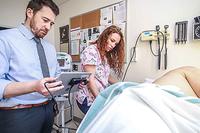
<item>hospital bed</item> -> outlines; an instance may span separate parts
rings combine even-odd
[[[159,86],[154,84],[146,83],[141,84],[130,82],[120,82],[109,87],[102,92],[100,94],[96,99],[86,115],[82,121],[76,133],[162,133],[200,133],[200,100],[195,97],[190,97],[181,92],[178,87],[172,86]]]

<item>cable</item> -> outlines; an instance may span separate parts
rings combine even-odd
[[[124,81],[129,67],[132,60],[136,52],[136,48],[138,41],[142,34],[142,33],[147,32],[154,32],[157,30],[145,30],[147,31],[142,31],[138,36],[136,40],[135,44],[133,48],[133,52],[131,57],[126,68],[124,75],[122,79],[122,83]],[[160,52],[162,52],[164,45],[164,35],[161,31],[157,31],[162,34],[163,38],[163,44]]]
[[[157,55],[153,52],[152,45],[152,40],[149,41],[150,45],[150,47],[151,53],[155,56],[159,56]]]
[[[68,100],[70,109],[70,116],[71,116],[70,120],[66,121],[65,124],[69,123],[70,121],[74,121],[73,118],[73,113],[72,115],[73,110],[72,106],[73,106],[71,102],[71,98],[70,100],[71,95],[71,91],[74,86],[75,85],[82,82],[82,83],[87,84],[88,80],[85,78],[74,78],[69,82],[70,88],[68,90],[68,98],[67,96]],[[50,95],[52,99],[53,103],[54,102],[53,106],[55,113],[54,111],[55,115],[54,113],[55,117],[59,112],[58,107],[58,105],[53,95],[50,91],[47,86],[47,83],[49,83],[49,82],[45,82],[44,85],[46,89]],[[78,130],[74,128],[66,127],[64,125],[64,127],[61,125],[53,124],[58,128],[67,128],[73,130]],[[74,123],[76,126],[77,128],[78,126],[78,125],[75,121]],[[59,132],[58,130],[55,131]]]
[[[74,121],[73,118],[74,117],[72,113],[73,112],[72,108],[73,110],[72,106],[74,105],[72,105],[70,97],[71,91],[74,86],[75,85],[80,83],[87,84],[88,82],[89,81],[85,78],[72,78],[70,82],[69,83],[70,87],[71,86],[68,91],[68,100],[70,108],[70,113],[71,119],[65,122],[65,124],[71,122],[69,121]],[[78,126],[78,125],[75,121],[74,123],[76,126],[77,128]],[[68,129],[76,130],[77,129],[71,128]]]
[[[71,86],[68,91],[68,100],[70,109],[70,113],[71,119],[65,122],[65,124],[70,123],[68,122],[73,121],[73,116],[72,111],[73,113],[72,106],[73,106],[71,102],[70,95],[71,97],[71,91],[75,84],[71,84]],[[68,129],[75,130],[77,129],[71,128],[68,127]],[[73,123],[76,125],[77,128],[78,126],[76,123],[76,122]],[[72,80],[73,80],[73,79],[72,78]]]
[[[71,84],[70,88],[68,90],[68,97],[67,95],[69,105],[68,108],[70,108],[70,114],[71,118],[69,120],[65,122],[65,124],[70,123],[68,122],[73,121],[73,116],[72,111],[73,113],[72,106],[74,105],[72,105],[70,97],[71,97],[71,91],[75,84]],[[67,127],[68,126],[57,125],[57,124],[55,125],[59,128],[67,128],[71,130],[76,130],[78,129]],[[78,128],[78,126],[74,121],[74,123]],[[51,94],[50,93],[50,95],[51,95]]]
[[[134,56],[136,51],[136,47],[139,39],[140,37],[143,32],[141,32],[137,38],[135,44],[135,46],[133,48],[133,53],[128,64],[123,77],[122,80],[123,82],[125,78],[129,67],[132,60]]]
[[[74,85],[73,85],[69,88],[68,95],[68,100],[70,107],[70,116],[73,117],[72,114],[73,109],[72,111],[72,105],[70,97],[71,95],[71,89],[72,89]]]
[[[58,116],[59,110],[58,109],[58,105],[53,95],[48,88],[46,84],[49,82],[45,82],[44,85],[46,89],[50,95],[52,99],[53,103],[53,104],[54,118],[57,114]]]

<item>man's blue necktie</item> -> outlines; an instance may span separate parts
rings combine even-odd
[[[33,38],[37,44],[37,50],[40,62],[41,68],[43,75],[43,77],[50,77],[49,70],[46,58],[45,54],[44,49],[39,38],[35,37]]]

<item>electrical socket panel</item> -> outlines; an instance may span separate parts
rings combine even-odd
[[[155,31],[149,31],[147,32],[143,32],[141,35],[141,41],[157,41],[157,32]],[[170,35],[170,33],[167,33],[166,36],[167,34],[167,39],[169,39]],[[163,37],[161,33],[160,34],[159,33],[160,39],[163,39]],[[162,32],[164,34],[166,33]]]
[[[131,62],[137,62],[138,60],[136,55],[136,50],[135,53],[134,53],[134,47],[133,47],[130,49],[130,58],[133,56],[133,58],[132,58]],[[134,54],[134,55],[133,54]]]
[[[130,61],[133,62],[137,62],[138,60],[137,56],[136,56]]]

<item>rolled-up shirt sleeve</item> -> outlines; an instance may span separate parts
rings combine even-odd
[[[8,75],[9,69],[9,46],[5,44],[7,43],[0,38],[0,63],[1,61],[0,66],[0,100],[3,99],[3,95],[5,88],[11,81],[6,78],[7,73]]]

